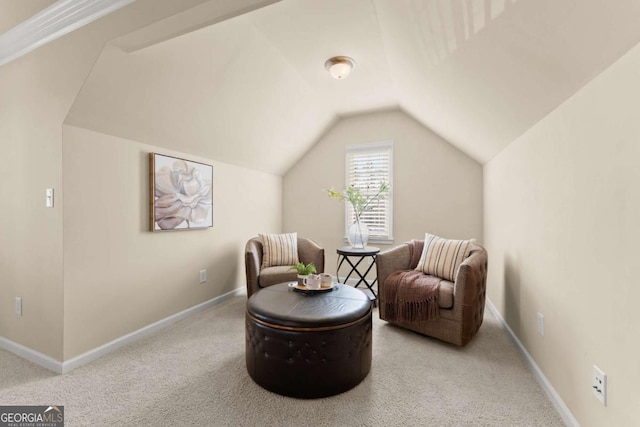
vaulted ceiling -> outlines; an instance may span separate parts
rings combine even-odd
[[[640,3],[636,0],[457,0],[283,0],[257,10],[174,37],[145,38],[154,28],[115,40],[105,47],[67,117],[68,123],[135,140],[278,174],[285,173],[340,116],[381,109],[400,108],[483,164],[640,41]],[[333,80],[323,67],[326,58],[345,54],[356,60],[356,67],[347,80]],[[192,13],[191,19],[202,19],[201,13]]]

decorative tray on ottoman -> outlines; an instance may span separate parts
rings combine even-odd
[[[326,285],[322,286],[318,289],[311,289],[306,285],[302,285],[295,283],[289,283],[289,287],[293,289],[294,291],[309,295],[312,295],[322,293],[330,292],[336,288],[337,284],[333,283],[327,287]]]

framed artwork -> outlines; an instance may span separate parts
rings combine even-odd
[[[171,231],[201,229],[213,227],[213,196],[212,191],[213,167],[210,165],[155,153],[149,153],[150,193],[150,231]]]

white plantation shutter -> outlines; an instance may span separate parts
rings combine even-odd
[[[372,196],[376,194],[382,182],[392,184],[392,153],[393,145],[391,141],[375,143],[352,145],[346,147],[346,186],[354,186],[360,189],[365,196]],[[362,215],[360,219],[367,224],[370,232],[370,240],[379,242],[392,240],[392,195],[393,185],[391,189],[382,200],[374,201]],[[355,214],[350,203],[345,203],[346,210],[345,223],[345,236],[347,227],[355,221]]]

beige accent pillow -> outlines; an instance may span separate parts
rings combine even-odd
[[[474,240],[451,240],[425,233],[425,241],[420,260],[415,270],[421,271],[427,274],[436,276],[449,281],[455,281],[458,271],[459,265],[468,257]]]
[[[263,247],[263,256],[261,268],[264,268],[274,266],[291,266],[299,262],[297,244],[297,233],[289,233],[287,234],[259,234]]]

